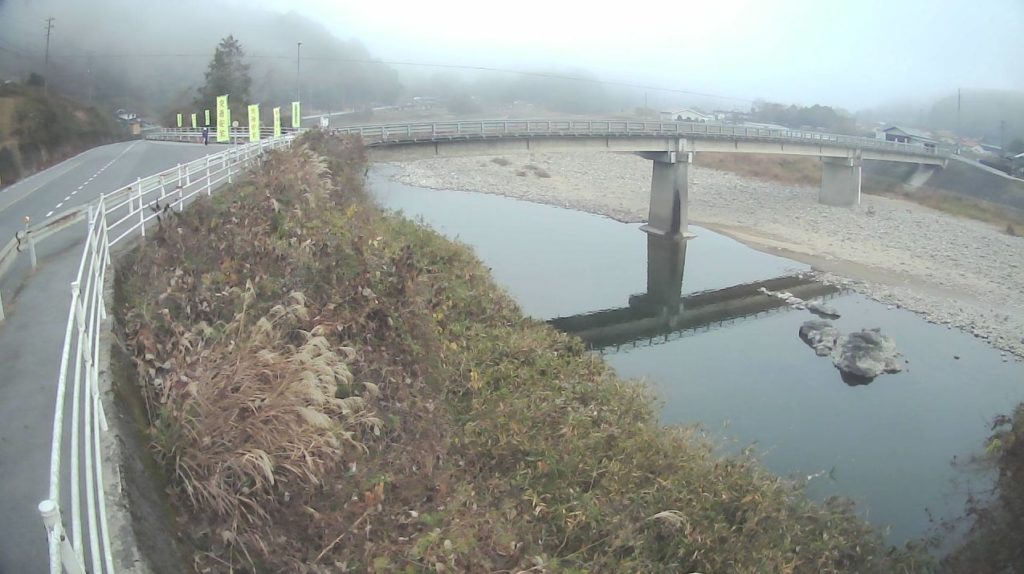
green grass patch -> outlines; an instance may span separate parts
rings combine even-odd
[[[587,352],[580,341],[524,316],[469,249],[402,217],[382,213],[363,192],[364,152],[356,142],[309,134],[292,151],[272,153],[250,177],[174,218],[119,263],[117,313],[148,409],[149,437],[183,521],[180,537],[193,550],[196,571],[546,572],[916,572],[930,566],[919,550],[891,548],[842,501],[809,502],[798,485],[768,474],[752,456],[722,458],[698,429],[659,426],[652,397],[642,384],[620,380],[602,359]]]

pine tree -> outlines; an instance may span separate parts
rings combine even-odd
[[[217,96],[227,94],[233,120],[244,121],[246,105],[250,103],[250,89],[252,82],[249,72],[249,66],[244,60],[245,55],[240,43],[231,34],[219,43],[205,75],[205,84],[199,88],[196,109],[209,109],[215,114]]]

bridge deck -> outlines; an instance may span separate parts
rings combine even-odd
[[[395,156],[470,155],[522,151],[541,151],[570,148],[602,148],[611,151],[665,151],[692,152],[709,151],[808,155],[941,164],[950,156],[946,149],[860,137],[811,131],[775,129],[716,123],[658,122],[576,119],[554,120],[487,120],[352,126],[333,129],[337,133],[359,134],[378,155],[387,147]]]

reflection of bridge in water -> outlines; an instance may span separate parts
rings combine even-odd
[[[786,276],[683,296],[682,289],[687,239],[683,238],[668,238],[648,233],[647,293],[630,296],[628,307],[604,310],[549,320],[550,324],[559,330],[579,336],[593,349],[604,349],[626,345],[639,346],[661,343],[725,325],[740,319],[791,308],[783,299],[760,292],[761,287],[771,291],[784,291],[802,299],[836,295],[840,289],[797,275]]]

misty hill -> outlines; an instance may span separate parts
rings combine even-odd
[[[125,131],[108,115],[65,97],[44,96],[40,87],[10,83],[0,86],[0,185],[6,185],[93,146],[111,142],[125,135]]]
[[[241,41],[251,67],[253,103],[284,105],[296,98],[296,43],[302,41],[302,98],[308,110],[356,107],[376,102],[391,103],[402,90],[394,69],[373,62],[368,50],[356,40],[340,40],[319,23],[294,13],[280,14],[229,0],[214,1],[182,0],[174,3],[103,0],[81,3],[64,0],[34,0],[30,2],[0,1],[0,78],[23,78],[33,71],[44,73],[52,88],[110,109],[138,109],[153,116],[192,102],[215,47],[222,37],[232,34]],[[44,71],[45,19],[51,15],[56,18],[51,40],[51,65]]]

